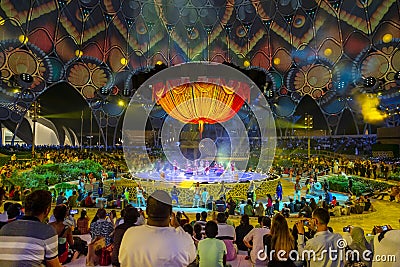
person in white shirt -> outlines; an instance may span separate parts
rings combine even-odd
[[[344,267],[344,260],[339,256],[342,255],[345,259],[345,253],[344,249],[347,244],[340,234],[330,232],[328,229],[328,225],[330,218],[329,212],[322,208],[318,208],[312,213],[312,218],[308,220],[310,229],[316,230],[314,237],[305,242],[304,233],[305,233],[304,226],[305,220],[297,221],[296,226],[299,234],[297,242],[298,246],[298,254],[301,260],[304,255],[304,260],[308,261],[308,267]]]
[[[129,228],[125,233],[121,243],[119,254],[119,261],[121,266],[162,267],[179,267],[187,266],[195,260],[196,256],[196,251],[194,243],[190,235],[185,232],[179,225],[172,210],[172,201],[170,196],[166,191],[157,190],[148,198],[147,203],[146,212],[148,217],[146,225]]]
[[[265,250],[264,249],[263,239],[264,235],[270,234],[271,220],[269,217],[264,216],[262,219],[261,224],[261,228],[254,228],[245,236],[243,240],[245,245],[249,248],[251,249],[250,255],[251,261],[254,265],[255,266],[266,266],[267,264],[268,258],[263,257],[263,255],[259,255],[259,251]],[[251,246],[250,241],[252,241],[252,245]]]
[[[373,258],[371,254],[370,257],[375,260],[372,263],[372,267],[398,267],[400,263],[400,230],[389,230],[390,231],[385,231],[375,236],[373,242],[374,251],[373,252]],[[383,261],[384,258],[390,260]]]
[[[225,243],[226,249],[226,257],[228,261],[234,260],[236,258],[237,254],[237,247],[234,243],[236,240],[236,233],[235,228],[231,225],[226,224],[227,218],[225,214],[225,213],[220,212],[217,216],[218,228],[218,233],[216,237],[217,239],[221,240]]]

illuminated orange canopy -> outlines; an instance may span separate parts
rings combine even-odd
[[[231,89],[226,86],[222,86],[214,84],[202,82],[195,82],[177,86],[169,90],[164,87],[153,88],[153,92],[158,104],[172,117],[184,123],[198,124],[200,133],[203,132],[204,123],[213,124],[219,122],[224,122],[232,118],[240,109],[247,98],[248,100],[249,88],[245,86],[240,86],[235,90]],[[241,85],[239,83],[235,85]]]

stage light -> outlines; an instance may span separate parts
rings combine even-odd
[[[392,41],[393,37],[393,35],[389,33],[388,33],[384,35],[383,34],[382,40],[384,43],[388,43]]]
[[[156,62],[156,66],[157,64],[159,66],[163,64],[164,63],[160,60]]]
[[[366,78],[365,78],[363,82],[364,86],[368,88],[370,88],[374,87],[374,86],[377,82],[376,78],[371,76]]]
[[[123,100],[119,100],[118,102],[118,106],[124,107],[125,106],[125,102]]]
[[[29,84],[33,82],[33,78],[32,75],[31,75],[27,73],[24,73],[20,74],[20,76],[21,81],[22,81],[26,83],[30,83]]]
[[[83,51],[82,51],[78,49],[78,50],[75,51],[75,56],[79,58],[83,56]]]
[[[243,66],[247,68],[247,66],[248,68],[251,64],[249,60],[245,60],[243,63]]]
[[[128,60],[127,59],[123,57],[122,59],[121,57],[120,63],[124,66],[126,66],[128,64]]]
[[[324,50],[324,55],[328,57],[329,56],[332,54],[332,49],[328,48]]]
[[[19,39],[19,40],[22,44],[26,44],[28,41],[28,37],[24,35],[20,35],[18,39]]]
[[[281,62],[280,58],[276,57],[278,58],[274,58],[273,62],[275,65],[279,65]]]

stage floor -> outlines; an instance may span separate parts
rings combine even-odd
[[[186,173],[182,171],[176,171],[178,172],[171,171],[163,172],[151,171],[146,172],[139,172],[135,174],[135,178],[142,179],[159,181],[170,182],[177,182],[190,181],[214,183],[223,181],[226,182],[232,182],[255,181],[262,180],[268,178],[267,174],[251,172],[236,171],[235,173],[231,173],[227,172],[221,174],[210,172],[208,175],[204,174],[198,174]]]

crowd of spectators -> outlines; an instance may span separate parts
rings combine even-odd
[[[230,221],[228,212],[218,212],[215,217],[209,218],[207,212],[196,214],[196,219],[191,222],[185,214],[176,214],[172,212],[172,199],[166,191],[156,191],[147,198],[146,216],[130,204],[121,211],[121,217],[117,218],[115,211],[108,212],[101,207],[91,221],[83,208],[77,222],[70,214],[70,207],[62,203],[51,209],[52,198],[50,192],[43,190],[36,190],[27,196],[25,206],[8,206],[6,213],[10,220],[2,224],[0,231],[0,266],[60,266],[74,260],[84,254],[91,258],[91,243],[87,249],[81,247],[82,241],[77,235],[90,234],[92,240],[105,240],[101,251],[112,251],[109,264],[116,266],[198,266],[203,267],[218,266],[227,266],[241,254],[255,266],[327,266],[391,266],[397,266],[397,262],[387,262],[383,265],[378,261],[373,261],[380,254],[389,252],[398,257],[399,238],[399,230],[393,230],[390,226],[374,227],[372,232],[373,236],[366,236],[362,228],[355,226],[346,226],[338,232],[329,226],[331,214],[328,210],[314,205],[310,213],[304,213],[290,229],[287,219],[280,213],[270,216],[260,216],[258,226],[250,225],[249,216],[245,214],[241,216],[240,223],[237,227]],[[0,188],[0,201],[3,202],[5,192]],[[19,247],[13,246],[17,239]]]

